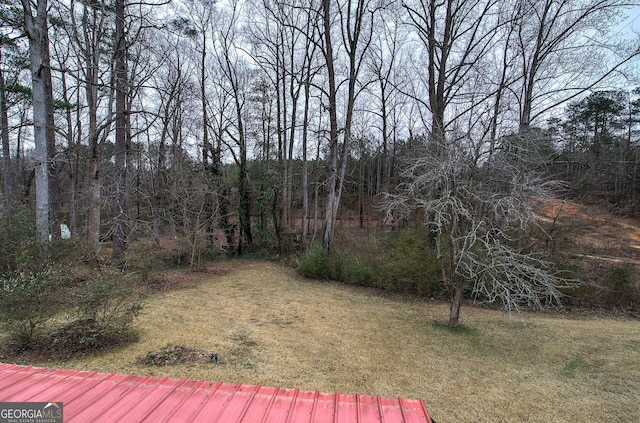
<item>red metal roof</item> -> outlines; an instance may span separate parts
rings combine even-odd
[[[63,402],[64,423],[107,422],[287,422],[295,423],[300,422],[379,422],[383,423],[398,422],[432,422],[422,400],[393,399],[363,395],[347,395],[339,393],[326,393],[251,385],[115,374],[11,365],[0,363],[0,402]]]

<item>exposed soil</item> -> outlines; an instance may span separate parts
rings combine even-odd
[[[608,263],[629,264],[640,267],[640,219],[612,214],[602,206],[580,204],[568,201],[555,200],[551,202],[544,202],[542,216],[543,223],[551,238],[561,242],[563,247],[569,247],[573,257],[590,261]]]
[[[569,268],[578,269],[575,277],[585,283],[570,293],[571,297],[562,301],[565,305],[562,311],[577,314],[621,315],[638,317],[640,312],[640,218],[613,214],[602,205],[588,205],[567,201],[555,200],[542,203],[539,211],[540,223],[546,234],[544,241],[556,257],[564,258],[564,262]]]
[[[156,275],[155,279],[151,285],[151,289],[155,291],[165,291],[174,289],[189,285],[191,283],[208,277],[225,275],[233,270],[234,267],[232,263],[228,262],[217,262],[215,263],[205,263],[196,271],[191,272],[187,270],[175,272],[165,272],[160,275]]]
[[[177,345],[173,346],[168,346],[158,351],[149,352],[146,356],[138,358],[137,363],[148,366],[165,366],[193,362],[210,360],[214,360],[214,357],[203,351],[181,345]],[[215,361],[217,361],[217,357],[215,357]]]

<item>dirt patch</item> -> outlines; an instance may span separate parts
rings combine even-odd
[[[640,312],[640,219],[634,217],[615,215],[601,205],[575,203],[570,201],[552,200],[539,203],[538,215],[541,226],[547,234],[543,237],[545,245],[553,255],[573,269],[577,278],[585,283],[570,293],[570,297],[563,301],[567,310],[576,314],[600,314],[623,315],[637,317]]]
[[[574,258],[603,263],[626,264],[640,266],[640,219],[612,214],[603,207],[595,205],[587,205],[561,200],[552,200],[541,203],[540,214],[541,223],[551,238],[560,243],[562,248]]]
[[[146,356],[138,358],[137,363],[148,366],[167,366],[192,362],[213,361],[217,361],[217,355],[211,354],[192,348],[181,345],[177,345],[173,346],[168,346],[158,351],[150,352]]]
[[[234,267],[233,262],[219,262],[215,263],[205,263],[196,271],[191,271],[185,268],[175,272],[164,272],[153,275],[149,283],[149,287],[152,291],[159,292],[167,291],[185,286],[213,276],[223,276],[233,271]]]

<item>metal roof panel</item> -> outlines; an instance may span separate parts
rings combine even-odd
[[[390,423],[394,422],[415,423],[430,423],[431,419],[422,400],[413,400],[376,397],[357,394],[327,393],[251,385],[115,374],[73,370],[42,368],[12,365],[0,363],[0,402],[64,402],[64,421],[68,423],[101,422],[116,422],[121,423],[136,422],[210,422],[229,423],[252,422],[275,423],[327,422],[344,423]]]

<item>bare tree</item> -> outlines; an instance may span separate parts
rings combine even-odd
[[[426,101],[421,100],[419,92],[411,95],[414,101],[418,102],[429,111],[430,117],[429,129],[432,140],[444,147],[447,136],[446,131],[459,123],[461,116],[473,108],[480,102],[485,100],[489,93],[466,104],[459,104],[460,99],[470,100],[469,89],[465,85],[475,72],[477,64],[487,53],[494,43],[498,27],[503,24],[494,17],[499,2],[495,0],[447,0],[443,1],[425,0],[405,4],[411,25],[419,37],[423,48],[422,52],[427,56],[426,65],[426,76],[420,71],[418,74],[426,92]]]
[[[573,285],[556,273],[550,263],[523,244],[518,236],[524,230],[531,232],[536,227],[535,202],[551,196],[558,184],[546,180],[536,173],[534,164],[545,160],[536,149],[536,140],[525,140],[515,135],[503,138],[491,164],[460,144],[443,150],[427,140],[419,149],[418,158],[407,162],[398,194],[387,196],[386,206],[388,213],[408,215],[416,211],[424,213],[429,229],[435,234],[443,281],[450,295],[450,314],[448,326],[458,327],[462,302],[465,293],[469,293],[480,301],[497,302],[508,310],[518,310],[521,305],[540,308],[561,302],[561,288]],[[436,147],[439,154],[432,154]]]
[[[149,10],[165,3],[142,2],[133,4],[131,9],[126,0],[114,0],[114,27],[112,53],[113,68],[112,73],[112,87],[115,92],[114,116],[115,138],[115,192],[113,196],[112,245],[112,265],[119,268],[124,268],[126,244],[130,234],[134,235],[135,231],[129,231],[131,220],[129,213],[131,190],[130,171],[132,132],[131,120],[133,100],[141,93],[141,88],[149,79],[154,69],[146,61],[145,49],[141,46],[146,30],[153,26]]]
[[[56,132],[61,135],[66,142],[66,146],[61,143],[59,150],[55,153],[61,158],[57,160],[60,168],[57,172],[61,183],[59,188],[60,204],[65,204],[65,192],[68,188],[68,195],[69,225],[74,234],[76,230],[77,218],[77,193],[78,189],[80,154],[78,140],[75,135],[73,111],[79,103],[73,104],[73,98],[79,95],[80,87],[75,76],[69,70],[76,67],[74,51],[62,25],[54,25],[51,42],[53,66],[60,70],[57,81],[60,86],[57,95],[56,109],[63,118],[63,122],[56,127]],[[67,185],[66,176],[70,179]]]
[[[281,246],[287,242],[282,233],[288,231],[292,224],[294,199],[294,154],[296,147],[302,151],[302,238],[307,239],[309,206],[308,195],[308,173],[307,152],[311,111],[311,98],[314,88],[313,81],[319,69],[316,53],[320,42],[320,18],[319,5],[307,0],[276,2],[264,0],[251,20],[251,32],[252,54],[265,76],[265,80],[269,81],[275,98],[276,135],[278,144],[278,159],[281,176],[280,190],[274,190],[274,195],[280,197],[279,207],[274,217],[276,235]],[[301,106],[301,94],[304,99]],[[302,126],[301,133],[298,126]]]
[[[338,92],[341,85],[335,68],[337,60],[334,50],[333,33],[336,31],[332,23],[334,16],[330,1],[325,0],[322,4],[323,40],[322,50],[327,68],[328,87],[327,91],[329,118],[329,156],[328,160],[329,172],[325,227],[323,239],[323,247],[326,251],[330,251],[336,223],[337,215],[344,184],[351,140],[352,125],[356,100],[366,83],[358,80],[365,63],[364,59],[371,43],[374,26],[374,18],[381,5],[373,1],[361,0],[354,2],[338,3],[337,8],[338,21],[340,25],[339,32],[347,58],[345,82],[347,86],[345,105],[344,122],[342,128],[338,127]],[[338,133],[342,129],[344,135],[342,145],[339,144]]]
[[[303,198],[302,231],[302,241],[306,249],[308,236],[309,204],[309,176],[307,151],[309,142],[309,123],[311,92],[311,84],[314,77],[318,73],[318,68],[313,66],[318,44],[312,40],[317,40],[318,32],[318,13],[307,13],[305,31],[308,35],[305,51],[305,65],[302,72],[302,82],[304,86],[304,98],[302,123],[303,127],[302,136],[302,186],[301,186]]]
[[[178,165],[176,155],[181,146],[183,136],[182,131],[186,124],[185,117],[188,113],[187,98],[194,93],[194,85],[183,56],[179,51],[189,44],[180,40],[169,38],[161,45],[163,67],[154,75],[153,84],[157,91],[155,101],[158,105],[158,109],[155,114],[160,125],[156,143],[149,142],[156,152],[155,159],[152,155],[152,167],[154,174],[151,183],[152,197],[151,201],[153,222],[152,227],[152,236],[156,245],[160,245],[161,227],[168,201],[171,204],[170,183],[171,179],[176,177],[176,172],[174,168]],[[206,147],[206,154],[210,154],[210,149]],[[208,218],[202,222],[208,222],[212,220]]]
[[[115,155],[116,177],[116,192],[114,196],[114,206],[115,216],[113,220],[112,237],[113,244],[112,251],[112,265],[120,268],[124,267],[124,257],[126,246],[125,228],[127,216],[126,194],[127,174],[126,164],[127,160],[127,98],[128,82],[127,59],[127,43],[125,31],[125,20],[126,0],[116,0],[114,8],[115,12],[115,28],[113,54],[114,66],[115,110]]]
[[[505,45],[513,33],[512,20],[502,18],[501,3],[494,0],[427,0],[405,3],[410,23],[419,37],[422,48],[416,57],[426,57],[424,65],[420,60],[416,69],[426,68],[414,85],[419,90],[409,94],[426,112],[421,112],[428,134],[422,146],[411,149],[413,160],[407,162],[398,194],[388,196],[387,209],[390,213],[410,213],[417,210],[425,213],[425,220],[434,234],[444,283],[451,296],[449,327],[458,326],[463,295],[468,291],[487,301],[499,301],[510,310],[524,302],[534,306],[543,306],[559,300],[563,280],[552,273],[549,263],[527,251],[522,235],[535,224],[532,199],[550,195],[554,184],[545,180],[535,172],[537,166],[525,166],[538,152],[535,140],[528,138],[506,137],[496,140],[497,115],[500,111],[500,97],[510,82],[505,73],[510,64],[504,55],[497,81],[492,81],[485,76],[491,50]],[[545,157],[538,157],[538,163],[544,163]],[[426,100],[422,100],[420,92],[426,93]]]
[[[110,67],[104,58],[107,46],[109,7],[106,3],[96,2],[89,5],[85,3],[80,4],[72,0],[66,15],[71,24],[67,26],[68,35],[79,62],[77,79],[84,87],[84,99],[87,105],[86,110],[88,121],[86,133],[89,150],[88,165],[88,197],[86,227],[86,258],[92,266],[97,266],[100,247],[100,237],[103,177],[102,170],[103,148],[112,127],[113,88],[109,89],[106,97],[100,88],[111,85],[105,79]],[[83,127],[78,115],[78,127]]]
[[[625,0],[542,0],[519,2],[518,30],[512,46],[519,58],[518,76],[520,83],[516,91],[519,108],[519,125],[522,130],[527,130],[535,119],[549,110],[575,98],[586,91],[595,87],[622,70],[624,65],[640,53],[640,45],[636,44],[627,48],[611,42],[607,30],[614,25],[617,15],[631,4]]]
[[[218,33],[219,48],[216,52],[219,68],[224,78],[224,89],[231,99],[233,112],[229,127],[226,128],[226,136],[233,140],[234,148],[229,149],[239,169],[238,174],[238,215],[240,236],[237,248],[238,254],[241,254],[244,242],[250,247],[253,243],[253,236],[251,228],[251,207],[252,203],[248,175],[248,142],[245,129],[246,119],[246,92],[248,88],[248,81],[249,71],[246,63],[239,55],[237,35],[237,21],[240,10],[239,4],[234,1],[231,6],[231,12],[222,29]]]
[[[377,84],[371,90],[379,103],[379,109],[370,111],[380,118],[380,131],[382,139],[382,156],[378,168],[378,189],[389,190],[392,167],[390,157],[391,142],[395,128],[393,124],[393,115],[399,107],[399,94],[397,86],[403,85],[407,82],[399,77],[400,58],[403,45],[406,45],[408,34],[406,27],[401,21],[401,11],[397,5],[393,4],[387,7],[379,25],[375,32],[368,59],[369,70],[375,77]]]

